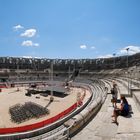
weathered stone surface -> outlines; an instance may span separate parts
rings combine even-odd
[[[129,97],[128,100],[128,101],[132,108],[132,112],[131,113],[128,117],[124,117],[120,116],[118,118],[119,125],[118,126],[110,121],[112,120],[111,116],[113,112],[113,109],[111,101],[111,95],[109,94],[106,99],[101,109],[95,117],[82,131],[82,134],[81,132],[76,135],[76,136],[71,139],[74,140],[140,140],[140,113],[137,107],[134,99]],[[128,93],[127,89],[123,86],[120,84],[118,84],[120,90],[119,90],[121,95],[122,92],[125,95],[129,94]]]
[[[102,124],[98,130],[98,132],[94,135],[102,137],[107,137],[112,138],[116,135],[117,127],[115,124],[110,124],[112,123],[108,124]]]
[[[123,133],[132,133],[133,131],[133,126],[132,119],[131,118],[127,118],[123,117],[120,116],[119,121],[118,119],[119,123],[119,124],[117,132],[118,133],[122,134]]]

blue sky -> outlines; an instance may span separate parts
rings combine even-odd
[[[129,50],[129,54],[140,52],[140,0],[0,0],[0,56],[27,57],[64,58],[62,59],[73,58],[88,58],[111,57],[115,52],[116,56],[123,55],[127,54],[126,48],[130,48]]]

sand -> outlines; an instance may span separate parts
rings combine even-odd
[[[39,122],[45,120],[54,116],[65,110],[77,102],[77,95],[80,91],[81,94],[79,95],[83,96],[84,92],[86,93],[83,101],[85,102],[89,99],[91,95],[89,91],[88,90],[84,90],[81,88],[71,87],[69,93],[68,91],[68,96],[66,96],[63,98],[54,96],[54,100],[47,108],[49,109],[50,113],[51,114],[47,115],[41,117],[37,119],[31,119],[27,121],[23,122],[19,124],[15,123],[11,121],[11,117],[9,113],[9,107],[10,107],[18,103],[23,104],[26,102],[33,102],[38,104],[44,107],[49,103],[50,95],[49,95],[46,97],[44,97],[38,94],[39,95],[33,95],[30,97],[25,95],[27,87],[19,87],[19,91],[17,91],[17,88],[14,88],[2,89],[2,92],[0,92],[0,128],[14,127],[21,126],[22,126]],[[36,98],[36,96],[38,97],[40,98]]]

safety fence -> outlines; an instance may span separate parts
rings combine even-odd
[[[7,85],[4,83],[0,83],[0,88],[7,88]]]
[[[48,119],[34,124],[17,127],[7,128],[0,128],[0,134],[5,134],[21,132],[25,132],[37,129],[45,126],[55,122],[56,121],[64,117],[77,108],[77,103],[74,104],[70,107],[64,111],[53,117]]]

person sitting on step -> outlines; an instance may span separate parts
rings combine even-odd
[[[123,96],[121,96],[121,102],[120,107],[118,107],[114,108],[113,114],[112,117],[114,117],[113,123],[116,123],[118,126],[117,118],[119,115],[123,116],[127,116],[129,113],[129,105],[127,99]]]

